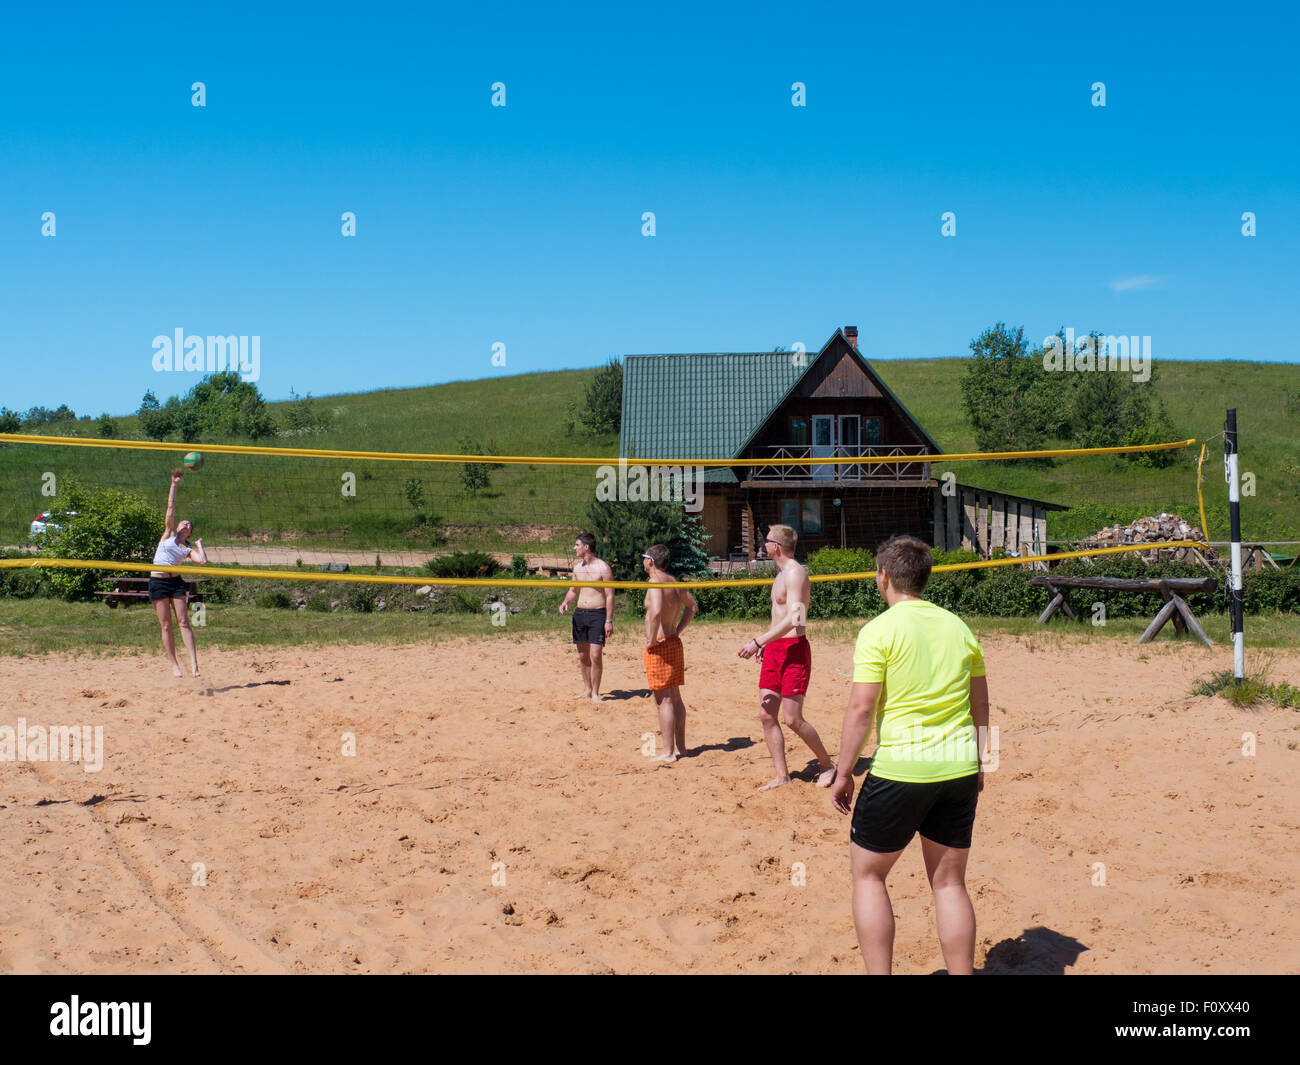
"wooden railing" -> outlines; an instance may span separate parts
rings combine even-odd
[[[929,477],[929,462],[907,461],[907,457],[927,453],[925,445],[884,445],[829,448],[810,445],[776,445],[762,449],[771,453],[764,458],[791,460],[821,458],[895,458],[895,462],[841,463],[788,462],[750,466],[744,479],[773,483],[800,482],[824,482],[828,484],[893,482],[918,480]]]

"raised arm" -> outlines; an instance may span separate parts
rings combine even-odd
[[[164,539],[174,535],[176,528],[175,506],[177,491],[183,472],[179,469],[174,469],[171,473],[171,480],[165,516],[165,526]]]

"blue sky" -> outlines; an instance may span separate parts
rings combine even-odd
[[[1299,20],[1281,6],[1236,4],[1228,17],[1192,6],[1103,4],[1015,7],[781,4],[570,6],[559,17],[530,6],[316,5],[33,6],[9,14],[0,56],[0,405],[70,404],[78,413],[130,413],[149,388],[162,397],[187,390],[200,375],[154,371],[152,338],[174,332],[260,336],[262,392],[271,399],[595,365],[618,353],[766,350],[800,341],[815,350],[838,325],[857,324],[867,357],[963,356],[972,337],[998,319],[1023,326],[1035,341],[1060,327],[1152,337],[1153,357],[1300,360],[1294,341],[1300,218],[1294,47]],[[356,212],[357,237],[340,235],[342,212]],[[190,106],[192,82],[206,83],[206,108]],[[1242,212],[1256,212],[1258,235],[1242,237]],[[805,82],[807,107],[791,107],[793,82]],[[506,108],[490,106],[495,81],[506,83]],[[940,236],[943,212],[956,213],[956,236]],[[1093,82],[1106,83],[1106,107],[1091,106]],[[506,344],[506,367],[491,366],[492,343]],[[56,213],[56,236],[40,235],[44,211]],[[642,212],[656,213],[656,235],[642,236]]]

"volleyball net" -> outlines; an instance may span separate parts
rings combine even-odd
[[[597,555],[618,544],[615,581],[573,583],[641,589],[640,552],[656,541],[669,542],[693,584],[734,588],[768,583],[762,569],[764,530],[776,523],[797,529],[802,557],[829,550],[865,559],[889,536],[907,532],[937,547],[939,571],[1013,565],[1044,566],[1068,558],[1203,551],[1207,540],[1196,440],[1133,447],[938,454],[920,448],[782,449],[761,458],[661,458],[426,454],[0,434],[0,566],[94,571],[97,578],[156,570],[192,575],[425,585],[537,586],[537,579],[571,574],[577,534],[595,533]],[[152,563],[173,470],[189,450],[202,455],[202,468],[184,475],[177,493],[176,518],[190,521],[208,556],[208,565],[159,566]],[[1157,522],[1161,539],[1124,543],[1124,527],[1136,521]],[[869,579],[873,569],[813,575],[816,582]]]

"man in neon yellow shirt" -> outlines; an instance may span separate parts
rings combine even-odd
[[[837,810],[848,815],[854,792],[852,771],[876,717],[878,744],[853,811],[851,841],[854,924],[869,973],[889,974],[892,962],[894,916],[884,880],[916,832],[920,831],[925,868],[933,891],[940,944],[949,974],[972,974],[974,965],[975,915],[964,883],[977,801],[984,784],[979,752],[988,724],[988,691],[981,648],[962,620],[921,597],[933,566],[930,547],[915,537],[898,536],[883,544],[877,556],[877,587],[889,608],[863,627],[856,643],[852,692],[845,716],[832,801]]]

